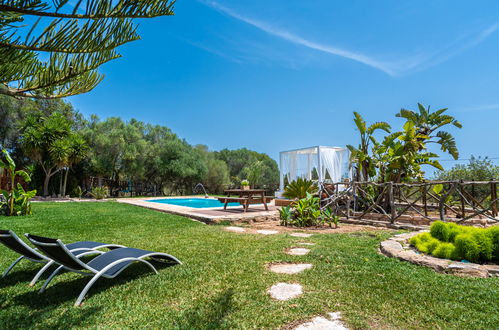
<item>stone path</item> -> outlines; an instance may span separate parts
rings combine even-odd
[[[311,237],[312,235],[313,234],[301,233],[291,233],[290,236],[296,237],[307,238]]]
[[[330,312],[325,316],[318,316],[309,321],[303,323],[294,328],[297,330],[319,330],[323,329],[340,330],[349,330],[342,322],[339,312],[334,313]],[[281,301],[285,301],[300,297],[303,293],[303,287],[298,283],[289,283],[281,282],[271,286],[267,291],[271,298]],[[310,269],[314,266],[309,263],[272,263],[267,266],[270,271],[278,274],[295,275]],[[300,256],[307,255],[311,250],[304,247],[292,247],[285,250],[286,255]],[[242,227],[229,226],[224,228],[227,231],[238,233],[255,233],[254,229],[249,231]],[[262,235],[274,235],[279,233],[279,230],[261,229],[255,232]],[[291,237],[308,238],[313,234],[298,232],[290,233]],[[314,246],[316,243],[301,241],[296,243],[297,245],[308,246]]]
[[[286,249],[286,254],[300,256],[308,254],[310,251],[310,249],[298,247],[293,247],[295,248],[291,248],[287,250]]]
[[[265,235],[272,235],[280,233],[278,232],[280,231],[272,230],[257,230],[257,233]]]
[[[302,295],[303,289],[301,285],[299,284],[281,283],[277,283],[271,287],[268,291],[272,298],[277,300],[284,301],[292,299]]]
[[[247,231],[243,228],[242,227],[228,226],[229,227],[225,227],[223,228],[227,231],[239,233],[244,232],[245,232]]]
[[[296,274],[312,268],[313,264],[285,263],[281,263],[277,264],[272,264],[269,266],[269,270],[276,273],[285,274]]]
[[[302,324],[295,328],[295,330],[317,330],[321,329],[336,330],[347,330],[348,328],[344,326],[344,325],[341,321],[341,316],[340,312],[333,313],[331,312],[327,314],[327,317],[321,317],[323,316],[316,317],[310,321]]]

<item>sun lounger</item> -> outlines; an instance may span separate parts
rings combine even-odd
[[[157,274],[157,269],[145,258],[149,258],[156,261],[170,262],[181,264],[178,259],[168,254],[132,248],[118,248],[102,254],[98,256],[86,263],[78,258],[63,244],[61,240],[37,236],[28,234],[27,236],[31,243],[35,246],[48,257],[60,265],[49,277],[39,292],[43,292],[54,277],[60,270],[65,270],[93,277],[83,289],[76,301],[75,306],[79,306],[83,300],[88,291],[97,280],[101,277],[112,279],[117,276],[130,265],[135,262],[140,262],[146,264],[153,271]]]
[[[28,245],[22,240],[11,230],[0,230],[0,242],[11,250],[21,255],[21,256],[12,263],[3,274],[2,278],[6,277],[11,270],[21,261],[24,259],[37,263],[45,264],[35,276],[30,283],[32,287],[44,272],[54,264],[54,261],[40,253]],[[115,244],[108,244],[90,241],[80,241],[82,242],[71,243],[66,245],[67,249],[79,257],[90,254],[100,254],[105,252],[97,250],[104,248],[112,249],[125,247],[124,246]]]

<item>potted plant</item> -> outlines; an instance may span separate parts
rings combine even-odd
[[[249,181],[245,179],[246,180],[242,180],[241,183],[241,189],[245,190],[249,190],[250,188]]]

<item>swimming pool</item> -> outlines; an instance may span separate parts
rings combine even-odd
[[[181,206],[195,208],[206,208],[223,207],[225,203],[222,203],[215,199],[205,198],[170,198],[166,199],[146,200],[150,202],[166,204]],[[228,206],[239,206],[239,203],[229,203]]]

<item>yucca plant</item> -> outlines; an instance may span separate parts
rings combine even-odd
[[[307,193],[313,194],[318,191],[318,187],[313,181],[301,178],[299,178],[287,185],[284,190],[283,197],[290,199],[302,199],[307,197]]]
[[[106,187],[93,187],[90,194],[92,197],[98,200],[100,200],[106,198],[108,195],[108,191]]]

